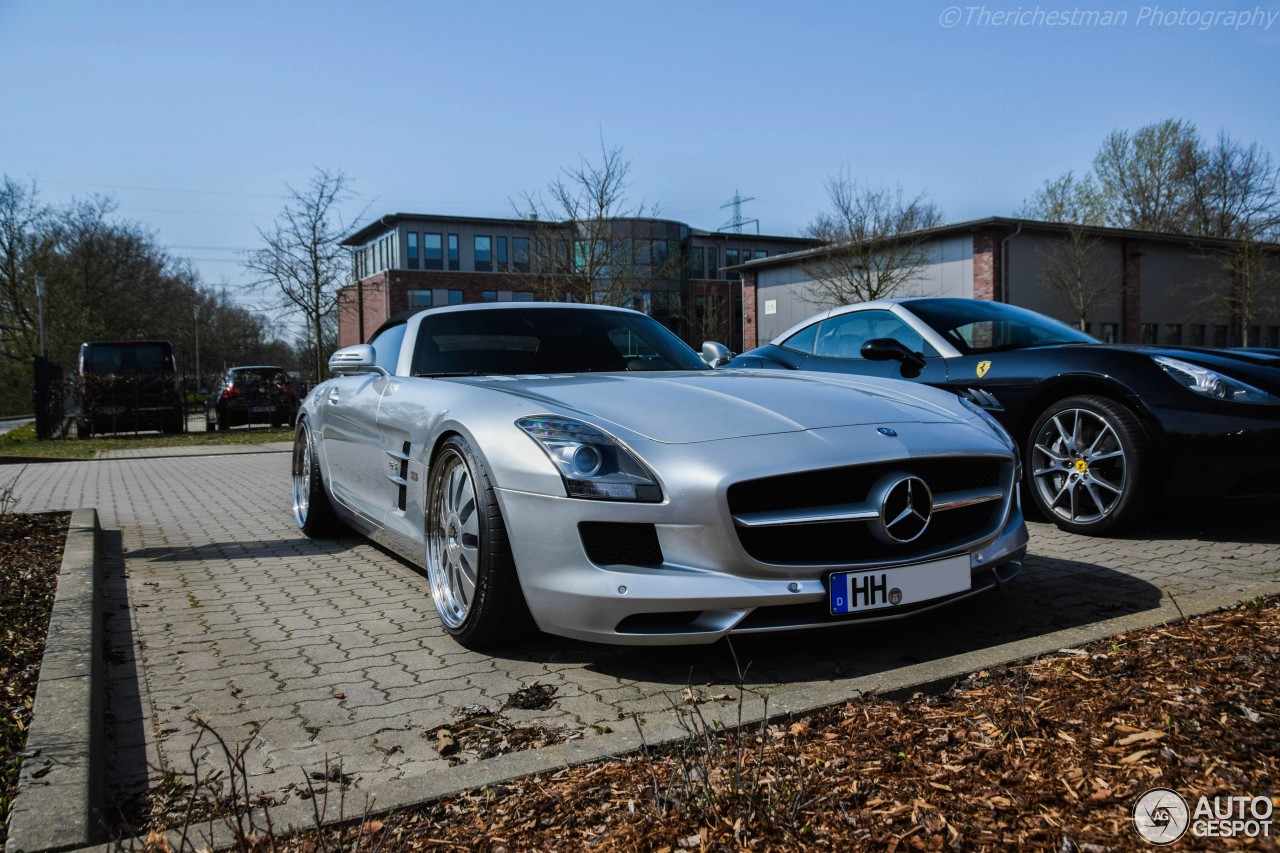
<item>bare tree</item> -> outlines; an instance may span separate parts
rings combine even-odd
[[[592,162],[583,157],[575,168],[567,168],[540,193],[525,193],[516,207],[531,231],[529,262],[533,289],[543,301],[561,300],[631,306],[639,295],[663,280],[678,279],[683,266],[678,242],[650,237],[647,222],[636,222],[658,214],[657,206],[632,205],[627,196],[630,165],[619,147],[607,148],[602,144],[600,161]],[[522,279],[523,287],[531,281]]]
[[[306,191],[299,191],[288,185],[289,199],[280,215],[269,229],[256,228],[264,247],[247,253],[243,266],[257,277],[255,286],[280,297],[280,308],[301,313],[314,346],[316,380],[324,376],[323,346],[326,319],[335,312],[338,290],[349,272],[349,254],[339,245],[347,229],[339,210],[340,205],[353,197],[347,175],[317,168]]]
[[[1047,180],[1031,199],[1025,202],[1018,212],[1020,217],[1047,222],[1086,225],[1105,225],[1106,206],[1096,182],[1090,174],[1078,179],[1072,171],[1067,171],[1055,179]]]
[[[33,181],[29,187],[12,180],[6,175],[0,185],[0,359],[25,366],[37,350],[36,331],[38,307],[35,292],[35,275],[49,273],[48,263],[55,246],[52,211],[38,201],[38,191]]]
[[[1126,131],[1116,130],[1106,137],[1093,162],[1094,174],[1106,205],[1108,224],[1139,230],[1172,233],[1185,233],[1190,213],[1188,169],[1201,142],[1194,124],[1176,119],[1167,119],[1140,128],[1131,135]]]
[[[1100,308],[1111,302],[1116,296],[1117,280],[1106,275],[1102,267],[1105,244],[1086,227],[1072,225],[1062,239],[1036,249],[1041,261],[1041,278],[1062,300],[1076,319],[1078,329],[1085,330],[1089,318]]]
[[[806,229],[807,234],[828,244],[801,264],[811,282],[806,299],[814,304],[832,306],[889,297],[918,274],[928,260],[925,248],[928,239],[918,232],[941,224],[942,213],[922,194],[906,199],[900,186],[893,188],[863,186],[843,174],[828,179],[825,183],[832,209],[819,215]]]

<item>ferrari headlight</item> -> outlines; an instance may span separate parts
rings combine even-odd
[[[549,415],[520,418],[516,424],[540,446],[560,472],[569,497],[606,500],[656,502],[662,500],[661,489],[654,477],[630,451],[610,435],[595,427],[577,420]]]
[[[959,395],[958,400],[964,407],[978,416],[1004,444],[1008,448],[1016,454],[1018,449],[1016,443],[1008,432],[990,413],[968,398]]]
[[[1153,360],[1172,378],[1192,392],[1208,398],[1233,402],[1270,405],[1280,404],[1280,399],[1264,391],[1235,379],[1223,375],[1213,370],[1173,358],[1162,356],[1152,356]]]

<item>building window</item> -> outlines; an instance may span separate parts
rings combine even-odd
[[[456,234],[448,234],[448,270],[453,271],[460,271],[459,236]]]
[[[1206,341],[1206,326],[1202,324],[1198,324],[1190,326],[1189,345],[1194,346],[1204,346]]]
[[[408,232],[406,240],[408,269],[415,270],[419,269],[418,236],[417,232]]]
[[[460,289],[450,289],[448,292],[448,304],[453,305],[463,304],[464,299],[464,292]]]
[[[423,270],[443,270],[442,237],[441,233],[422,233]]]
[[[1250,325],[1247,330],[1249,339],[1241,344],[1250,347],[1257,347],[1262,346],[1261,341],[1261,326],[1257,325]]]
[[[706,278],[711,279],[716,279],[720,278],[718,254],[718,249],[715,247],[707,247],[706,252],[707,258],[706,271],[707,273]]]
[[[1266,347],[1273,348],[1280,347],[1280,326],[1267,326],[1267,336],[1265,340],[1261,345]]]
[[[1119,336],[1119,328],[1117,323],[1103,323],[1101,326],[1101,340],[1105,343],[1117,343]]]
[[[768,257],[768,253],[767,250],[755,250],[753,255],[753,259],[762,259]]]
[[[1227,325],[1215,325],[1213,329],[1213,347],[1224,347],[1228,346],[1228,332],[1229,330]]]
[[[408,308],[422,308],[431,307],[433,303],[432,290],[407,290]]]
[[[690,277],[694,279],[703,279],[705,276],[705,252],[703,247],[692,247],[691,252],[691,256]]]
[[[512,293],[512,302],[530,302],[535,301],[535,296],[533,292],[527,291],[516,291]]]
[[[1183,341],[1183,328],[1181,324],[1166,324],[1165,344],[1181,345]]]
[[[500,236],[496,238],[496,259],[497,269],[505,271],[509,268],[508,263],[508,238],[504,236]]]
[[[530,242],[528,238],[515,237],[512,241],[512,266],[517,271],[526,273],[530,271]]]
[[[489,236],[477,235],[474,238],[474,269],[477,271],[488,272],[493,270],[492,255],[492,238]]]
[[[1157,324],[1151,323],[1144,323],[1141,327],[1141,339],[1140,343],[1149,345],[1157,343]]]
[[[726,248],[724,253],[725,263],[726,267],[736,266],[739,261],[739,251],[736,249],[730,249]]]
[[[498,295],[497,291],[490,290],[482,291],[482,300],[485,302],[494,302],[498,301]]]

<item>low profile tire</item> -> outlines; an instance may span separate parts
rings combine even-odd
[[[530,629],[532,622],[519,583],[504,524],[487,470],[465,440],[455,435],[444,442],[432,464],[427,486],[426,537],[426,565],[433,600],[445,630],[465,647],[477,650],[509,642]]]
[[[307,536],[313,538],[330,538],[339,532],[341,524],[334,511],[325,490],[313,439],[306,421],[302,420],[296,429],[292,457],[292,490],[293,512],[297,526]]]
[[[86,440],[93,437],[93,429],[92,424],[86,421],[78,421],[76,427],[77,439],[82,440]]]
[[[210,433],[215,432],[217,428],[216,423],[212,420],[206,418],[205,425],[205,432]]]
[[[1150,440],[1136,414],[1126,406],[1108,398],[1092,395],[1082,395],[1065,398],[1049,406],[1039,417],[1028,439],[1026,458],[1028,487],[1037,508],[1045,517],[1067,531],[1089,535],[1110,534],[1139,522],[1150,508],[1153,486],[1154,458]]]
[[[231,425],[225,414],[220,413],[217,418],[216,424],[219,431],[225,432],[230,430]]]

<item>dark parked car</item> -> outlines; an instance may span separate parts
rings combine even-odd
[[[221,384],[209,398],[206,413],[206,431],[227,430],[234,426],[261,423],[277,427],[294,422],[299,402],[292,386],[292,378],[280,366],[239,366],[230,368],[224,376]]]
[[[1174,506],[1202,506],[1232,499],[1255,500],[1280,498],[1280,359],[1264,352],[1100,343],[1083,332],[1035,312],[1000,303],[960,298],[916,298],[883,300],[833,309],[806,320],[766,345],[734,357],[730,367],[794,369],[910,379],[950,390],[983,408],[1008,429],[1022,448],[1026,489],[1041,512],[1066,530],[1099,535],[1135,521],[1161,499]]]
[[[78,384],[80,411],[77,417],[77,436],[86,439],[97,433],[143,430],[156,430],[168,433],[182,433],[185,427],[185,417],[172,345],[166,341],[94,341],[81,344],[78,362]]]

